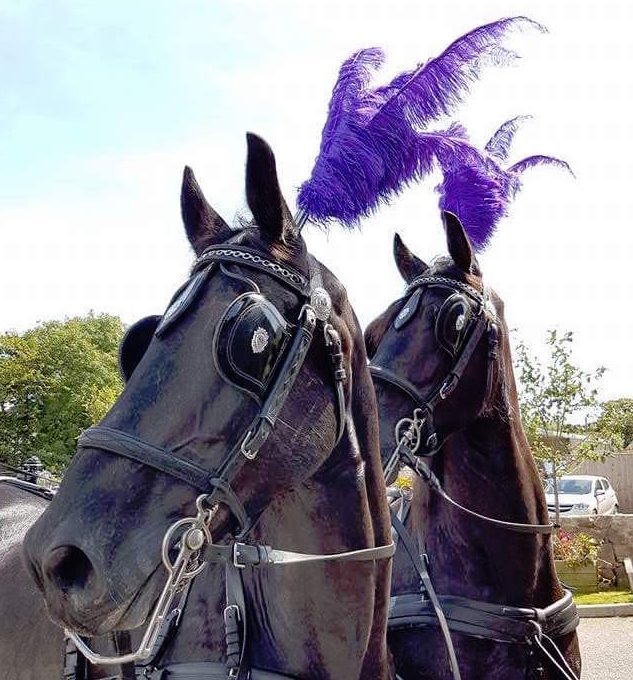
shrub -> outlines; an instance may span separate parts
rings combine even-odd
[[[590,536],[584,533],[572,533],[561,530],[553,538],[554,559],[562,560],[566,565],[573,568],[595,561],[598,554],[598,547],[594,539]]]

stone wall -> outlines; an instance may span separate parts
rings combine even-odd
[[[623,563],[624,558],[628,557],[633,559],[633,515],[629,514],[612,515],[561,517],[560,522],[562,530],[576,533],[581,532],[588,534],[599,542],[598,557],[600,561],[598,565],[599,573],[606,579],[616,578],[618,587],[628,588],[629,584]]]

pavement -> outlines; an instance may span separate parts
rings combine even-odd
[[[580,640],[582,659],[582,669],[581,680],[633,680],[633,617],[597,618],[585,618],[581,619],[578,631]]]

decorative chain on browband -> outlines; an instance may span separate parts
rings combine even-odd
[[[211,260],[229,258],[244,261],[259,268],[272,272],[286,281],[298,286],[304,291],[308,286],[308,281],[303,275],[268,259],[243,247],[239,249],[232,249],[215,247],[211,247],[204,251],[195,263],[194,268],[196,269],[202,266]]]
[[[458,289],[472,297],[483,307],[486,305],[487,295],[478,291],[472,286],[452,278],[439,276],[421,276],[416,278],[407,286],[406,293],[408,295],[416,289],[424,285],[431,285],[436,284]]]

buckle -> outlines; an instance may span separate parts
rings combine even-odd
[[[252,430],[249,430],[243,439],[240,446],[240,451],[248,460],[252,460],[256,458],[258,451],[259,450],[251,451],[247,446],[252,439],[253,435]]]
[[[436,432],[434,432],[427,438],[426,445],[427,449],[429,450],[433,450],[437,447],[438,443],[438,436]]]
[[[453,374],[450,375],[442,385],[439,391],[439,395],[442,400],[445,400],[451,393],[454,389],[457,383],[457,377]]]
[[[247,565],[239,561],[241,553],[239,549],[244,546],[245,548],[245,543],[236,542],[233,544],[232,555],[232,562],[234,566],[239,569],[244,569]]]
[[[223,617],[226,626],[227,621],[230,621],[229,617],[232,613],[234,616],[234,621],[241,621],[241,616],[239,607],[235,604],[231,604],[226,606],[223,612]]]

